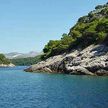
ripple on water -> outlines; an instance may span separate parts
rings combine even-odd
[[[56,74],[46,74],[38,73],[36,74],[23,72],[22,69],[23,68],[16,68],[14,69],[0,69],[0,108],[107,108],[108,106],[108,77],[79,76],[64,75]]]

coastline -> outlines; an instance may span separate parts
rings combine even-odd
[[[9,64],[0,64],[0,68],[5,67],[15,67],[15,65],[11,63]]]
[[[88,47],[82,50],[80,49],[76,49],[67,54],[65,53],[60,55],[54,56],[49,58],[44,61],[42,61],[36,64],[32,65],[28,68],[23,71],[30,72],[34,72],[39,71],[53,73],[61,73],[75,75],[93,75],[104,76],[108,76],[108,46],[103,44],[100,45],[91,45]]]

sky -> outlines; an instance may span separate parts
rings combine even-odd
[[[88,12],[92,11],[95,7],[96,5],[103,4],[107,3],[107,0],[0,0],[0,52],[5,53],[14,52],[18,52],[25,53],[30,51],[34,51],[41,52],[44,46],[49,40],[53,40],[60,39],[63,33],[68,33],[71,27],[77,22],[78,18],[82,16],[87,15]]]

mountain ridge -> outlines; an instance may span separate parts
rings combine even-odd
[[[8,53],[5,54],[6,58],[11,59],[23,58],[34,57],[40,54],[39,52],[31,51],[27,53],[12,52]]]

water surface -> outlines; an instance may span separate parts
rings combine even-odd
[[[108,77],[85,76],[77,76],[57,74],[52,74],[32,73],[28,73],[21,71],[24,69],[21,67],[17,67],[15,68],[1,68],[0,71],[0,108],[108,108]]]

